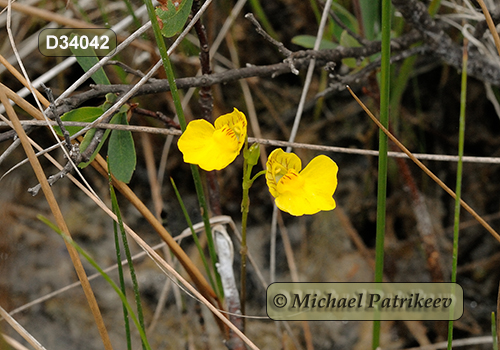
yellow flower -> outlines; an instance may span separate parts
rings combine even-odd
[[[325,155],[320,155],[316,157],[302,170],[301,160],[298,156],[292,153],[287,153],[280,149],[275,149],[269,156],[267,163],[266,175],[266,179],[270,192],[275,199],[275,202],[278,208],[293,215],[298,216],[306,214],[311,215],[323,210],[332,210],[336,207],[336,203],[333,198],[333,194],[337,186],[337,176],[338,168],[335,162]]]
[[[247,121],[245,115],[235,108],[233,112],[221,116],[215,120],[214,126],[202,118],[190,122],[178,142],[178,148],[183,154],[183,158],[186,163],[195,164],[199,165],[203,169],[208,171],[215,170],[221,170],[234,161],[241,149],[245,141],[247,134]]]

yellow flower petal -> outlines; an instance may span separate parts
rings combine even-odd
[[[229,127],[234,133],[238,141],[238,150],[240,150],[244,143],[247,135],[247,123],[246,116],[241,112],[238,109],[234,108],[233,112],[226,114],[222,115],[216,119],[214,125],[216,129],[220,129],[224,127]]]
[[[280,147],[271,152],[268,158],[267,164],[266,179],[269,189],[275,199],[278,195],[277,189],[277,185],[279,181],[288,171],[288,169],[293,169],[297,171],[300,171],[302,167],[300,158],[296,155],[292,153],[288,153],[284,152]]]
[[[288,191],[281,194],[274,200],[276,204],[279,209],[288,213],[295,216],[310,215],[314,214],[320,211],[319,207],[315,205],[315,203],[310,201],[309,198],[303,189],[296,191]]]
[[[186,163],[197,164],[203,169],[208,171],[223,169],[233,161],[239,153],[239,144],[232,130],[228,127],[222,127],[217,130],[206,120],[200,119],[189,123],[185,131],[179,139],[178,144],[179,149],[183,154],[183,158]]]
[[[275,202],[278,208],[291,214],[297,216],[314,214],[322,210],[331,210],[335,208],[336,204],[333,198],[333,194],[337,186],[337,177],[338,167],[329,157],[322,155],[315,158],[301,171],[300,159],[296,155],[285,153],[282,149],[277,149],[271,153],[267,164],[266,179],[271,193],[275,198]]]
[[[338,167],[336,163],[328,157],[324,155],[319,155],[312,160],[299,174],[304,178],[304,189],[308,197],[312,201],[314,201],[320,210],[333,210],[336,206],[335,200],[332,198],[337,186],[337,179]]]

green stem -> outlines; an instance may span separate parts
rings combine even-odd
[[[132,308],[128,302],[126,297],[119,288],[116,284],[109,276],[95,261],[90,255],[86,252],[75,242],[70,237],[65,234],[54,224],[50,220],[45,217],[41,215],[37,215],[37,218],[43,222],[61,236],[62,236],[64,240],[74,247],[102,276],[114,290],[118,295],[125,306],[131,318],[139,332],[141,339],[147,350],[152,350],[147,340],[145,332],[134,313]]]
[[[151,21],[154,34],[160,53],[169,84],[173,101],[182,131],[185,131],[187,125],[177,87],[174,77],[174,74],[165,43],[159,27],[155,12],[151,0],[144,0],[148,11],[149,17]],[[216,268],[217,258],[209,217],[209,212],[205,195],[203,189],[201,178],[198,167],[194,165],[191,165],[192,174],[200,206],[207,238],[207,242],[213,270],[216,277],[217,287],[215,291],[218,297],[222,299],[223,293],[222,282]]]
[[[249,191],[253,183],[259,176],[265,174],[265,169],[259,172],[251,178],[252,169],[257,163],[260,156],[260,147],[257,143],[248,148],[248,137],[245,141],[243,148],[244,161],[243,170],[243,176],[242,189],[243,189],[241,206],[242,216],[242,227],[241,232],[242,236],[241,245],[241,286],[240,297],[241,311],[244,316],[245,312],[246,290],[246,274],[247,248],[246,240],[247,236],[247,222],[249,210]],[[245,318],[243,318],[242,323],[244,330],[245,322]]]
[[[244,169],[242,186],[243,190],[242,197],[241,209],[242,213],[242,226],[241,233],[242,237],[241,244],[241,252],[240,250],[241,258],[241,282],[240,297],[241,311],[242,315],[245,315],[246,287],[246,268],[247,246],[246,242],[247,226],[247,221],[249,209],[249,190],[251,186],[250,177],[251,172],[253,165],[249,165],[246,157],[244,159],[243,171]],[[245,140],[243,154],[247,154],[248,150],[248,142],[249,141]],[[243,330],[245,325],[245,318],[243,318]]]
[[[377,207],[376,242],[375,281],[380,284],[383,280],[384,256],[384,242],[386,219],[387,170],[387,161],[388,141],[387,137],[383,131],[379,129],[379,155],[378,178]],[[390,40],[391,18],[391,4],[390,0],[382,0],[382,32],[381,65],[380,92],[380,121],[384,127],[388,128],[390,95]],[[380,336],[380,321],[373,322],[372,347],[374,349],[379,348]]]
[[[209,268],[208,262],[207,261],[197,234],[193,227],[192,221],[191,220],[186,209],[183,201],[173,179],[170,178],[173,188],[184,215],[187,223],[191,231],[193,239],[199,251],[199,253],[211,284],[215,291],[215,286],[213,278]]]
[[[441,0],[432,0],[431,3],[428,8],[428,11],[431,16],[435,16],[435,15],[439,9],[441,2]]]
[[[123,272],[123,268],[121,262],[121,251],[119,242],[118,229],[116,221],[113,221],[114,234],[115,242],[115,247],[117,260],[119,277],[120,287],[123,294],[126,295],[126,292]],[[126,340],[127,344],[127,350],[131,350],[132,348],[130,329],[128,312],[126,306],[122,304],[123,310],[124,320]],[[114,203],[112,203],[113,207],[114,212]]]
[[[160,30],[154,8],[151,0],[144,0],[147,8],[149,17],[151,21],[153,30],[163,64],[167,77],[171,91],[172,97],[181,128],[182,131],[184,131],[187,125],[184,114],[176,83],[174,77],[175,77],[165,42]]]
[[[492,312],[491,315],[491,325],[493,344],[493,350],[498,350],[498,345],[497,330],[496,321],[495,312]]]
[[[144,318],[143,313],[138,282],[134,267],[132,258],[128,243],[126,234],[117,199],[116,194],[112,185],[111,173],[109,175],[110,191],[112,202],[112,207],[113,211],[117,217],[120,230],[122,238],[122,242],[126,256],[133,287],[135,300],[136,302],[137,314],[140,325],[145,330]],[[146,345],[143,343],[142,345],[144,350],[146,350]],[[118,260],[118,265],[121,266],[121,260]]]
[[[262,175],[264,175],[266,172],[266,170],[263,170],[259,172],[249,180],[250,184],[250,188],[251,186],[256,179]]]
[[[452,269],[451,282],[456,283],[458,255],[459,226],[460,222],[460,206],[462,176],[463,164],[462,159],[464,151],[465,118],[467,89],[467,68],[468,56],[466,48],[468,40],[464,39],[463,65],[462,72],[460,108],[459,125],[459,142],[458,153],[459,159],[457,165],[456,187],[455,191],[456,195],[455,200],[454,225],[453,250],[452,257]],[[448,326],[448,350],[452,350],[453,328],[453,320],[450,320]]]
[[[190,164],[197,195],[201,210],[205,230],[207,237],[207,243],[212,266],[215,276],[217,288],[216,287],[215,291],[218,297],[222,300],[223,296],[223,290],[222,281],[216,267],[217,260],[217,256],[213,237],[211,227],[209,216],[209,211],[205,195],[203,189],[203,187],[199,169],[196,165]]]

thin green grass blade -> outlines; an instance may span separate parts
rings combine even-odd
[[[362,18],[365,37],[366,39],[371,40],[375,39],[379,33],[380,27],[380,0],[359,0],[359,6],[360,4]]]
[[[455,191],[456,195],[455,203],[454,222],[453,248],[452,259],[452,269],[451,282],[456,284],[457,276],[458,249],[460,214],[461,203],[460,205],[462,182],[462,178],[463,164],[462,160],[464,151],[465,126],[466,110],[467,84],[467,70],[468,54],[466,49],[468,40],[464,39],[464,46],[462,70],[460,106],[459,129],[459,136],[458,155],[459,159],[457,165],[456,187]],[[452,350],[453,328],[453,320],[450,320],[448,326],[448,350]]]
[[[101,17],[104,22],[104,26],[108,28],[110,28],[111,27],[109,17],[106,11],[106,7],[105,3],[101,0],[96,0],[97,4],[98,7],[101,14]]]
[[[390,103],[391,109],[391,119],[393,130],[399,130],[399,125],[398,118],[400,110],[401,102],[403,94],[405,91],[414,69],[414,65],[416,60],[416,56],[411,56],[404,60],[396,74],[394,71],[392,82],[393,80],[393,84],[391,86],[391,98]]]
[[[125,306],[130,316],[137,328],[140,335],[141,339],[147,350],[152,350],[147,339],[144,329],[140,324],[133,310],[128,302],[126,297],[119,288],[116,284],[104,270],[97,264],[93,258],[74,241],[69,237],[62,232],[59,228],[48,219],[42,215],[37,215],[37,218],[43,222],[61,236],[62,236],[64,240],[73,246],[100,274],[108,283],[114,290],[118,295]]]
[[[386,218],[386,205],[387,183],[388,141],[387,137],[383,131],[379,129],[379,154],[378,177],[377,205],[376,241],[375,282],[380,283],[383,281],[384,256],[384,245]],[[382,48],[380,86],[380,121],[384,127],[388,128],[390,97],[390,42],[391,20],[391,4],[390,0],[382,0]],[[379,347],[380,339],[380,321],[374,321],[373,325],[372,344],[372,348],[375,349]]]
[[[127,8],[128,14],[132,16],[134,24],[137,29],[141,27],[141,22],[137,17],[134,10],[131,2],[129,1],[131,0],[123,0]]]
[[[175,109],[179,119],[179,123],[183,132],[186,129],[187,123],[184,115],[181,101],[175,80],[175,75],[168,54],[164,39],[161,33],[154,9],[151,0],[143,0],[147,7],[149,17],[151,21],[153,30],[160,54],[170,87]],[[204,195],[203,187],[199,170],[197,166],[191,164],[191,170],[203,218],[211,262],[216,278],[216,287],[215,292],[222,301],[223,295],[223,291],[221,278],[217,271],[216,265],[217,261],[217,256],[216,252],[210,224],[208,207],[205,194]]]
[[[180,194],[175,184],[174,179],[170,178],[173,188],[184,215],[187,223],[191,231],[193,239],[199,251],[203,264],[208,276],[211,286],[215,289],[215,285],[212,274],[210,270],[209,266],[204,254],[203,249],[199,241],[197,234],[194,229],[192,222],[186,209],[184,203]]]
[[[498,343],[497,332],[496,319],[495,312],[492,312],[491,317],[491,325],[493,344],[493,350],[498,350]]]
[[[121,232],[122,242],[126,256],[130,273],[133,286],[138,318],[141,327],[145,330],[144,318],[143,313],[142,305],[140,295],[139,287],[133,263],[123,222],[116,195],[114,188],[112,184],[111,174],[108,174],[109,178],[110,194],[112,203],[112,207],[113,211],[117,217],[119,227]],[[118,265],[121,266],[121,260],[118,260]],[[146,349],[144,342],[143,343],[143,349]],[[117,249],[120,249],[119,244]],[[116,224],[115,220],[114,222],[115,226]],[[109,169],[109,163],[108,166]]]
[[[439,9],[441,4],[441,0],[432,0],[431,3],[428,8],[428,11],[431,16],[433,16],[437,13]]]
[[[119,240],[117,223],[113,219],[113,223],[115,246],[117,260],[120,288],[123,294],[126,295],[126,290],[123,272],[123,268],[121,262],[121,250]],[[127,345],[127,349],[130,350],[132,349],[131,335],[130,331],[130,327],[128,313],[126,306],[122,305],[123,309],[124,321],[126,339]],[[115,203],[112,197],[112,208],[116,216],[115,207]]]

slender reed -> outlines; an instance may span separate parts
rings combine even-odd
[[[109,180],[110,192],[112,203],[112,208],[118,220],[118,226],[121,232],[122,242],[126,257],[132,282],[136,304],[137,314],[138,320],[141,327],[145,332],[146,328],[145,326],[142,305],[140,295],[138,282],[128,242],[117,198],[112,183],[111,175],[109,172]],[[117,241],[117,262],[119,267],[121,267],[120,251],[120,247]],[[117,235],[117,222],[113,220],[116,237]],[[124,314],[127,318],[128,312],[125,305],[124,305]],[[146,345],[143,340],[142,345],[143,349],[146,350]],[[125,287],[123,283],[122,290],[125,296]],[[126,319],[126,324],[129,322]],[[123,277],[123,272],[122,275],[121,280]],[[130,337],[129,333],[128,337]]]
[[[498,341],[497,326],[495,312],[492,312],[491,315],[491,326],[493,342],[493,350],[498,350],[499,346]]]
[[[456,187],[455,192],[456,195],[455,200],[454,223],[453,248],[452,257],[452,269],[451,282],[456,284],[457,276],[458,250],[459,231],[460,217],[462,180],[463,164],[462,159],[464,151],[465,118],[467,90],[467,67],[468,57],[467,46],[468,40],[464,38],[463,62],[461,86],[460,108],[459,125],[459,142],[458,153],[459,159],[457,165]],[[450,320],[448,324],[448,350],[452,350],[453,330],[453,320]]]
[[[384,258],[384,244],[386,220],[387,169],[388,157],[388,138],[382,130],[379,130],[379,153],[378,176],[377,205],[376,239],[375,282],[382,282],[383,278]],[[381,61],[380,92],[380,122],[386,128],[388,128],[390,97],[390,41],[391,19],[391,5],[390,0],[382,0],[382,45],[381,50],[382,54]],[[375,349],[379,347],[380,339],[380,320],[375,320],[373,324],[372,344],[372,348]]]
[[[159,49],[163,64],[171,90],[171,94],[182,131],[185,131],[187,125],[182,106],[182,104],[174,77],[175,77],[163,36],[162,36],[151,0],[145,0],[157,44]],[[201,210],[207,238],[208,247],[214,274],[215,274],[216,286],[212,286],[220,299],[223,295],[222,283],[216,267],[217,257],[209,219],[209,211],[205,195],[199,170],[196,165],[191,165],[192,174]]]

